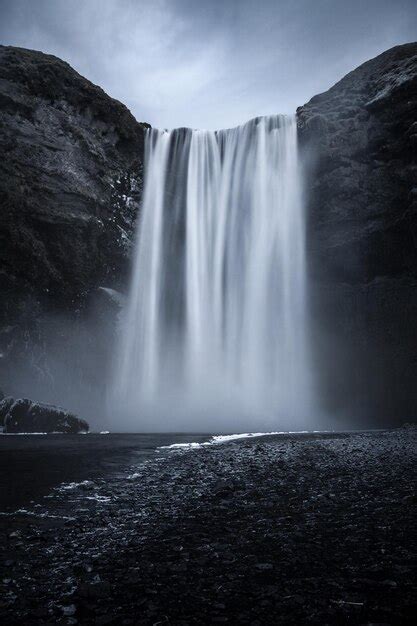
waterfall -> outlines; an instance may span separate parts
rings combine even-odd
[[[301,425],[311,407],[306,312],[305,231],[300,170],[297,154],[297,133],[295,117],[278,115],[253,119],[240,127],[219,131],[180,129],[170,131],[148,130],[146,141],[146,172],[144,198],[139,222],[131,289],[121,328],[120,347],[113,387],[114,410],[138,430],[220,430]]]

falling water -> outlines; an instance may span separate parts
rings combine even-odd
[[[121,333],[121,343],[113,396],[117,412],[139,429],[164,430],[217,430],[301,425],[310,407],[309,362],[307,344],[304,221],[295,117],[271,116],[252,120],[243,126],[218,132],[183,129],[168,131],[148,130],[145,192],[139,227],[132,284]]]

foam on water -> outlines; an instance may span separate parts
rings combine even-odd
[[[208,441],[200,443],[193,442],[189,443],[177,443],[166,446],[160,446],[157,450],[172,449],[183,449],[187,450],[196,449],[204,447],[222,444],[238,440],[259,437],[264,437],[276,435],[295,434],[301,434],[311,432],[309,431],[276,431],[272,432],[241,433],[236,434],[224,435],[218,435],[211,437]],[[314,433],[318,431],[310,431]]]
[[[43,519],[56,519],[68,521],[73,521],[77,518],[71,516],[57,515],[52,514],[48,512],[31,511],[31,510],[20,508],[15,511],[9,512],[0,512],[0,516],[11,517],[18,515],[28,516],[31,517]]]

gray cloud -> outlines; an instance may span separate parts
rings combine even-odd
[[[315,94],[326,89],[354,67],[392,46],[417,39],[417,4],[412,0],[214,0],[0,0],[0,43],[36,49],[56,55],[67,61],[80,73],[101,86],[112,96],[124,102],[138,119],[159,127],[185,126],[212,128],[233,126],[257,115],[293,111]]]

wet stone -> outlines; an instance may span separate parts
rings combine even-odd
[[[210,449],[171,452],[151,458],[138,466],[118,470],[92,486],[56,491],[32,509],[35,515],[0,517],[3,539],[0,544],[6,558],[0,559],[0,622],[11,626],[49,623],[110,624],[204,624],[216,623],[276,625],[277,621],[294,626],[305,623],[337,625],[381,623],[410,625],[417,602],[416,582],[413,575],[416,554],[415,513],[408,500],[417,465],[415,429],[396,431],[307,437],[290,440],[269,436],[262,445],[247,443],[214,446]],[[227,498],[219,497],[226,485],[245,485],[245,490],[226,488]],[[42,548],[33,538],[42,522]],[[56,524],[65,517],[66,524]]]

